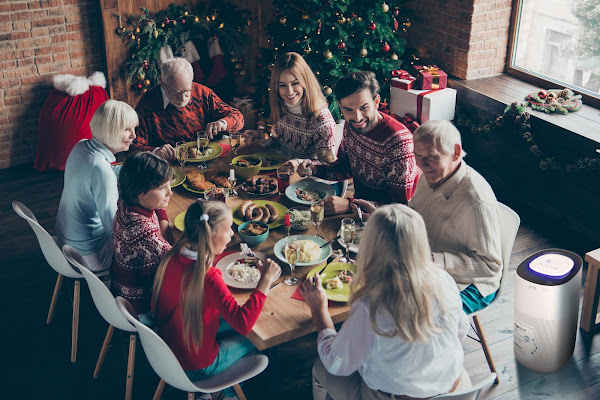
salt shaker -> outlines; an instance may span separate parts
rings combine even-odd
[[[289,238],[291,226],[290,215],[285,213],[283,225],[286,232],[286,234]]]

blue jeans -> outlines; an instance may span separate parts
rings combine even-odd
[[[222,372],[228,368],[240,359],[247,355],[256,351],[255,346],[245,337],[235,332],[228,323],[221,319],[220,327],[217,333],[217,342],[219,347],[219,351],[214,363],[203,369],[192,371],[186,371],[187,376],[193,381],[203,379]],[[235,397],[235,392],[231,386],[223,390],[223,394],[230,397]]]
[[[490,304],[497,294],[497,291],[487,296],[483,297],[477,288],[472,284],[459,293],[463,302],[463,309],[466,314],[470,314],[483,308]]]

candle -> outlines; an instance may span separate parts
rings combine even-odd
[[[234,169],[230,169],[229,180],[231,181],[235,180],[235,173]]]

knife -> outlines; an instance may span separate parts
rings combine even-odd
[[[329,241],[320,246],[320,248],[323,248],[332,243],[336,240],[340,238],[341,236],[342,235],[338,235]]]
[[[281,281],[277,283],[271,285],[269,289],[269,292],[274,289],[281,284]]]

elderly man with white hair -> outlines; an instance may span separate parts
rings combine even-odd
[[[239,111],[222,101],[211,89],[197,83],[193,82],[193,67],[185,58],[173,58],[162,63],[161,70],[160,85],[148,90],[139,101],[136,108],[140,121],[137,140],[132,147],[136,150],[142,150],[153,151],[158,155],[168,160],[176,158],[173,146],[179,141],[191,141],[196,140],[196,132],[205,130],[211,138],[219,132],[228,131],[235,132],[242,128],[244,124],[243,116]]]
[[[465,312],[470,313],[483,308],[493,300],[499,287],[502,270],[502,262],[499,223],[499,214],[496,197],[490,185],[481,175],[465,163],[460,133],[450,121],[428,121],[418,128],[413,135],[416,162],[422,173],[415,192],[408,205],[417,211],[423,217],[427,230],[434,261],[443,267],[455,280],[459,288]]]

